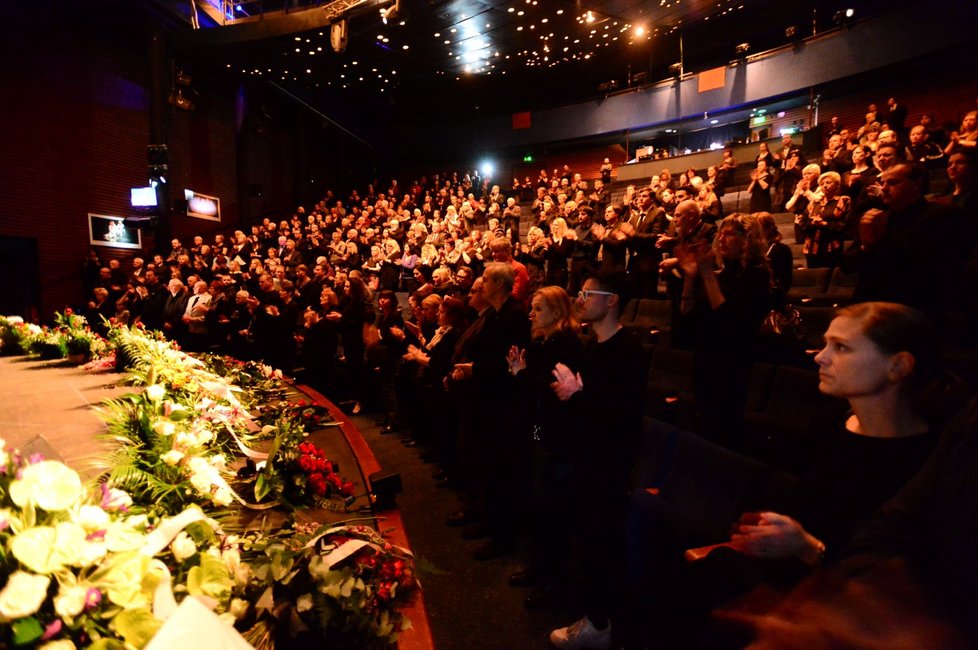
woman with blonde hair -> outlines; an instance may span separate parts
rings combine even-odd
[[[762,321],[772,307],[771,278],[766,256],[765,240],[756,217],[737,212],[721,220],[712,249],[701,243],[677,246],[676,253],[683,276],[683,284],[678,325],[686,330],[687,340],[693,341],[694,357],[694,389],[699,417],[698,433],[728,447],[737,448],[740,443],[743,412],[756,343]]]
[[[572,302],[564,288],[545,285],[532,296],[530,313],[532,341],[526,350],[511,349],[508,356],[510,369],[520,386],[519,412],[525,415],[522,424],[525,430],[526,451],[532,458],[533,505],[530,561],[528,567],[510,576],[510,585],[516,587],[536,587],[523,602],[530,609],[545,605],[552,601],[561,587],[566,587],[570,576],[570,544],[574,507],[573,467],[569,453],[578,435],[577,424],[567,403],[559,400],[550,385],[553,381],[553,370],[559,362],[578,372],[581,367],[584,353]]]
[[[568,267],[569,260],[574,248],[574,240],[567,237],[569,229],[567,223],[563,217],[557,217],[551,225],[551,231],[550,244],[545,251],[546,263],[546,284],[567,288],[569,277]]]
[[[803,250],[809,268],[826,267],[835,267],[841,258],[843,250],[843,239],[851,208],[851,197],[841,194],[842,188],[841,177],[837,172],[829,171],[819,175],[818,185],[823,194],[809,203],[807,213],[800,221],[799,225],[804,233],[804,245]]]

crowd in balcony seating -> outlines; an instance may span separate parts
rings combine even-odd
[[[611,621],[621,621],[617,641],[641,647],[647,640],[642,611],[628,613],[616,597],[628,592],[630,604],[643,602],[642,585],[659,584],[677,595],[655,618],[655,626],[687,641],[708,608],[760,583],[791,585],[811,567],[839,552],[857,524],[898,491],[922,463],[940,433],[911,402],[908,387],[935,376],[936,346],[919,347],[930,322],[968,333],[978,320],[978,216],[973,199],[978,173],[975,112],[951,135],[934,130],[929,115],[909,129],[903,107],[891,100],[885,115],[873,109],[858,130],[831,121],[826,148],[810,165],[789,135],[776,152],[762,144],[747,183],[752,214],[724,214],[722,196],[733,188],[737,164],[729,150],[703,173],[691,169],[674,178],[668,169],[613,198],[608,160],[592,184],[568,168],[513,182],[509,193],[475,173],[432,175],[402,188],[394,181],[298,208],[285,220],[266,219],[247,230],[169,242],[169,248],[124,270],[113,260],[103,268],[94,251],[85,266],[90,322],[140,323],[163,332],[190,351],[220,351],[292,371],[350,410],[373,409],[382,419],[383,433],[401,432],[443,463],[437,480],[458,487],[462,506],[446,522],[487,541],[475,553],[484,561],[514,551],[521,533],[530,530],[532,564],[510,582],[539,587],[526,598],[529,607],[548,603],[571,581],[574,539],[589,597],[586,618],[551,635],[557,647],[611,647]],[[799,485],[803,507],[743,517],[727,546],[738,560],[720,554],[691,573],[681,560],[684,545],[709,543],[703,516],[688,518],[682,498],[670,503],[639,489],[629,511],[627,478],[641,441],[647,361],[639,335],[620,324],[628,299],[660,299],[670,303],[672,346],[691,349],[696,432],[727,453],[744,452],[741,429],[761,323],[773,311],[784,310],[794,260],[769,212],[795,213],[795,236],[809,267],[837,267],[859,276],[854,299],[877,306],[850,308],[832,321],[827,345],[817,358],[822,391],[850,401],[855,416],[836,424],[832,459],[816,455]],[[575,502],[604,513],[599,544],[572,522]],[[929,171],[946,165],[951,190],[944,198],[927,198]],[[838,526],[825,522],[844,499],[858,503]],[[868,439],[913,438],[882,451],[860,444]],[[813,499],[833,477],[850,482]],[[859,476],[859,462],[881,463],[875,474]],[[588,324],[591,338],[581,344],[581,323]],[[520,493],[536,495],[524,510]]]

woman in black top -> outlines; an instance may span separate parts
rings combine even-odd
[[[868,518],[921,468],[936,443],[936,433],[951,413],[928,408],[941,402],[932,397],[948,395],[947,384],[940,369],[938,339],[933,325],[919,310],[893,303],[862,303],[841,309],[825,333],[826,345],[816,358],[819,369],[819,392],[847,400],[852,410],[843,424],[828,437],[790,495],[770,494],[782,504],[778,511],[745,513],[735,525],[731,537],[694,565],[680,559],[683,549],[703,541],[701,524],[692,524],[690,517],[669,508],[682,494],[635,495],[631,544],[634,587],[652,570],[660,590],[676,587],[671,601],[651,612],[657,627],[651,631],[659,640],[675,635],[690,646],[698,645],[688,635],[704,622],[708,609],[763,583],[779,588],[787,588],[824,560],[839,557],[859,521]]]
[[[734,213],[721,221],[711,250],[701,243],[678,247],[675,251],[684,277],[679,324],[694,341],[694,389],[699,417],[699,433],[717,442],[735,448],[740,445],[740,431],[756,341],[762,320],[771,309],[770,274],[764,252],[764,240],[755,216]]]
[[[571,444],[578,438],[575,434],[577,424],[568,403],[560,401],[551,388],[555,366],[560,362],[578,373],[583,359],[583,347],[578,334],[579,328],[570,299],[563,287],[545,286],[532,296],[530,313],[532,340],[527,350],[511,349],[508,356],[511,374],[516,376],[520,386],[521,402],[515,406],[523,414],[527,437],[532,440],[534,504],[532,524],[531,561],[526,569],[514,575],[510,581],[513,586],[539,585],[541,588],[527,596],[526,605],[532,607],[546,604],[557,582],[567,582],[570,540],[573,517]]]
[[[751,213],[755,213],[765,211],[770,211],[772,206],[771,191],[770,187],[774,180],[766,161],[762,158],[757,161],[756,169],[751,172],[751,181],[747,189],[750,194],[750,205],[749,209]]]

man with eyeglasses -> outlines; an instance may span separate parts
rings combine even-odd
[[[601,532],[595,535],[592,516],[579,517],[576,533],[582,548],[587,546],[589,560],[580,564],[587,601],[585,617],[572,625],[554,630],[550,636],[551,643],[559,648],[607,648],[611,646],[612,605],[622,590],[624,544],[623,533],[632,462],[638,453],[646,391],[647,363],[637,335],[621,327],[620,314],[630,295],[630,281],[625,271],[602,271],[586,280],[575,302],[580,320],[590,325],[592,336],[587,342],[581,371],[575,374],[567,366],[558,363],[554,370],[553,389],[558,398],[569,403],[581,425],[577,430],[579,438],[571,443],[571,459],[580,493],[573,496],[582,513],[601,514]]]

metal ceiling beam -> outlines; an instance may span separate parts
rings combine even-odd
[[[214,28],[183,30],[172,35],[175,48],[183,50],[242,43],[272,38],[324,28],[342,18],[348,17],[390,4],[390,0],[335,0],[333,2],[313,8],[288,11],[280,10],[242,19]],[[208,12],[209,3],[204,2],[198,6]],[[223,17],[218,10],[216,21],[224,21]]]

